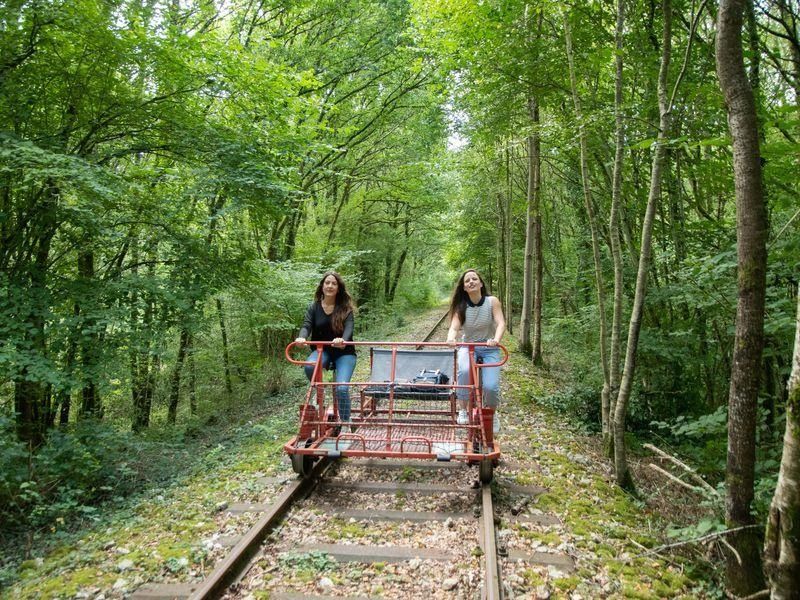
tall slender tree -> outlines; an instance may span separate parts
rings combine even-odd
[[[528,183],[527,194],[525,252],[523,268],[523,299],[521,311],[520,332],[520,351],[534,357],[534,345],[531,338],[532,324],[536,322],[535,307],[534,258],[536,252],[541,253],[541,243],[537,252],[536,235],[536,225],[539,211],[540,173],[540,137],[538,129],[539,121],[539,109],[538,102],[534,96],[528,100],[532,129],[527,141],[528,149]],[[537,360],[541,361],[541,336],[538,340],[538,355]]]
[[[622,254],[620,238],[620,219],[624,146],[623,103],[623,42],[625,15],[625,0],[617,0],[617,9],[615,33],[615,87],[614,100],[615,122],[615,149],[612,182],[612,201],[610,210],[609,233],[614,275],[613,303],[609,373],[609,389],[605,390],[601,399],[603,444],[607,456],[613,457],[613,436],[612,417],[620,380],[620,336],[624,295]]]
[[[736,202],[738,295],[735,336],[729,393],[726,510],[727,524],[733,529],[755,524],[752,510],[755,470],[756,417],[763,345],[767,255],[766,244],[768,227],[762,180],[762,172],[757,117],[754,97],[744,64],[742,42],[742,29],[746,0],[721,0],[717,16],[716,61],[718,78],[728,112],[728,124],[733,144],[733,165]],[[730,553],[726,560],[726,579],[728,587],[735,595],[748,595],[759,591],[764,587],[758,531],[753,528],[744,528],[730,539],[739,556]]]
[[[671,101],[668,97],[668,76],[671,59],[672,43],[672,0],[662,0],[663,28],[661,43],[661,58],[658,79],[659,130],[653,154],[650,187],[645,215],[642,225],[641,241],[634,300],[630,318],[624,367],[618,395],[615,404],[613,419],[614,466],[617,484],[626,489],[633,489],[634,485],[628,464],[624,437],[627,412],[633,381],[650,263],[653,225],[657,205],[661,195],[662,172],[666,157],[666,145],[670,128]]]

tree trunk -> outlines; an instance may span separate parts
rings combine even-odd
[[[625,362],[613,416],[613,435],[615,472],[617,484],[624,489],[633,489],[633,482],[628,466],[624,436],[627,407],[634,377],[636,357],[646,290],[651,250],[653,222],[661,191],[662,172],[666,154],[666,144],[670,127],[670,108],[667,93],[667,80],[671,56],[672,25],[672,11],[671,0],[662,0],[662,9],[664,17],[661,61],[658,80],[659,128],[652,165],[650,187],[645,215],[642,227],[641,243],[634,300],[629,325]]]
[[[216,297],[216,305],[221,332],[221,337],[223,349],[223,361],[226,390],[229,397],[231,397],[233,392],[232,387],[231,373],[229,355],[227,332],[226,327],[221,299]]]
[[[284,248],[284,254],[282,258],[289,260],[293,258],[296,245],[296,239],[298,231],[305,217],[306,202],[302,202],[298,203],[291,216],[289,223],[289,227],[286,233]]]
[[[614,274],[614,284],[608,394],[602,395],[602,431],[604,451],[608,457],[613,457],[613,433],[612,418],[619,388],[620,374],[620,339],[623,303],[624,299],[622,253],[620,237],[620,214],[624,144],[624,132],[622,104],[623,62],[622,58],[624,26],[624,0],[617,0],[617,13],[615,35],[615,152],[612,181],[612,202],[610,211],[609,232]]]
[[[535,97],[530,97],[528,101],[528,107],[533,129],[528,138],[528,176],[525,251],[523,273],[523,299],[521,313],[519,344],[519,350],[523,353],[532,357],[533,351],[531,340],[531,323],[533,315],[532,305],[534,297],[533,280],[533,268],[535,208],[537,188],[539,154],[538,111],[538,103]]]
[[[330,225],[329,233],[327,239],[328,245],[330,245],[333,239],[342,208],[346,205],[349,199],[352,186],[352,179],[347,177],[344,187],[341,198],[337,203],[337,207],[334,216]],[[336,200],[336,196],[338,193],[338,178],[334,185],[334,200]]]
[[[71,407],[71,398],[72,390],[69,388],[62,388],[57,395],[57,403],[60,408],[59,421],[60,426],[67,425],[69,422]],[[77,345],[78,327],[76,326],[70,336],[64,364],[64,371],[70,379],[74,372],[75,360],[77,352]],[[76,302],[73,307],[73,313],[76,318],[79,316],[80,312],[79,306]]]
[[[394,300],[397,288],[401,277],[404,264],[408,254],[408,236],[409,238],[408,222],[406,222],[406,245],[403,249],[399,257],[390,288],[387,302],[392,303]]]
[[[786,424],[781,465],[775,492],[770,508],[766,531],[765,558],[765,569],[770,583],[772,600],[795,600],[800,597],[800,289],[798,289],[798,299],[796,329],[792,368],[788,386],[788,394],[786,412]]]
[[[357,259],[358,270],[361,276],[361,280],[356,297],[356,304],[362,307],[367,303],[371,304],[373,293],[373,283],[374,279],[371,270],[371,266],[366,254],[360,254]],[[368,210],[366,202],[361,202],[361,215],[358,221],[358,228],[356,238],[356,250],[361,250],[363,241],[368,234],[368,227],[366,224],[368,220]],[[369,185],[367,183],[366,192],[369,193]]]
[[[51,244],[58,226],[55,219],[60,189],[51,185],[44,192],[44,200],[36,216],[36,241],[31,243],[34,247],[32,262],[28,264],[29,298],[30,305],[24,316],[28,331],[26,338],[31,353],[35,354],[41,361],[47,358],[47,337],[45,316],[49,311],[50,304],[47,283]],[[43,443],[48,423],[53,421],[50,417],[51,403],[51,392],[50,385],[34,376],[27,378],[28,368],[23,368],[21,375],[14,382],[14,396],[17,437],[35,448]]]
[[[393,247],[389,246],[385,251],[384,259],[383,282],[383,295],[385,303],[389,301],[389,293],[391,285],[391,281],[393,261]]]
[[[607,326],[605,304],[605,291],[600,252],[597,219],[592,198],[589,178],[587,140],[580,96],[577,87],[571,31],[569,20],[569,15],[565,13],[564,18],[565,36],[571,89],[579,131],[580,157],[580,166],[585,208],[591,235],[591,241],[598,303],[600,360],[603,376],[603,386],[600,398],[607,398],[609,393],[609,372],[607,342]],[[601,400],[604,404],[608,405],[608,400]]]
[[[78,414],[78,419],[95,418],[101,418],[103,410],[99,392],[96,383],[97,374],[95,373],[99,360],[99,353],[100,347],[98,334],[95,330],[96,326],[96,319],[92,316],[83,311],[82,328],[90,332],[85,336],[81,336],[81,364],[84,383],[81,392],[81,402]],[[94,268],[94,255],[92,251],[88,251],[79,253],[78,260],[78,275],[84,289],[87,293],[93,284],[95,275]]]
[[[529,216],[530,222],[526,223],[526,261],[530,260],[529,255],[531,253],[533,262],[532,271],[532,288],[525,292],[525,296],[533,295],[531,345],[530,351],[532,364],[539,366],[543,365],[542,346],[542,312],[543,290],[543,271],[544,267],[542,237],[541,184],[542,172],[541,167],[540,126],[540,115],[537,97],[531,97],[529,104],[529,111],[533,129],[531,139],[531,150],[533,160],[529,161],[533,171],[533,177],[529,174]],[[536,40],[541,38],[544,21],[544,11],[538,11],[538,15],[535,36]],[[527,239],[532,236],[532,252],[527,249]],[[530,7],[526,6],[526,13]],[[529,311],[523,310],[526,315]],[[526,275],[530,276],[527,270]],[[522,337],[527,340],[527,336]]]
[[[513,229],[512,208],[511,204],[512,194],[511,182],[510,181],[504,198],[506,219],[505,224],[505,247],[504,251],[505,259],[505,293],[504,306],[506,318],[507,329],[509,334],[513,334],[513,317],[512,294],[512,233]],[[508,166],[509,180],[511,179],[510,174],[510,163]]]
[[[539,366],[543,364],[542,345],[542,314],[543,292],[543,270],[544,266],[542,236],[541,189],[541,157],[539,123],[540,119],[538,102],[532,115],[534,129],[535,141],[534,145],[535,153],[535,173],[533,201],[534,272],[533,330],[532,351],[532,364]],[[540,29],[542,22],[540,18]]]
[[[135,432],[139,432],[149,427],[150,416],[152,403],[152,393],[151,384],[153,380],[150,371],[150,356],[144,352],[135,352],[131,367],[132,375],[132,383],[131,388],[133,409],[132,430]]]
[[[291,218],[291,214],[285,214],[280,220],[276,221],[270,231],[270,236],[267,253],[268,260],[275,261],[279,259],[278,252],[280,239],[287,224]]]
[[[728,123],[732,138],[737,224],[738,296],[735,339],[729,395],[726,515],[727,525],[733,529],[754,523],[751,507],[754,494],[756,417],[762,352],[767,258],[766,241],[768,228],[762,184],[760,149],[755,102],[743,61],[742,28],[746,0],[721,0],[717,20],[716,57],[717,73],[728,111]],[[744,596],[761,590],[764,585],[757,532],[750,528],[728,539],[740,554],[743,566],[731,552],[727,556],[726,580],[729,590],[736,595]]]
[[[59,395],[59,403],[60,407],[59,418],[59,425],[64,426],[69,423],[71,404],[71,395],[69,390],[64,390]]]
[[[187,352],[189,371],[189,380],[188,384],[189,390],[190,412],[193,416],[197,414],[196,381],[196,370],[194,352],[194,336],[190,333]]]
[[[506,220],[505,210],[502,193],[498,192],[496,196],[496,204],[499,217],[498,222],[498,228],[496,244],[497,264],[497,290],[495,290],[496,296],[505,302],[506,297],[506,284],[505,279],[506,249],[505,238],[506,228],[505,224]]]
[[[132,421],[132,431],[137,432],[149,427],[155,380],[155,371],[153,365],[154,355],[151,355],[150,340],[150,335],[155,309],[155,302],[152,294],[147,293],[143,299],[144,309],[141,320],[139,322],[138,294],[134,291],[131,296],[131,330],[134,336],[140,335],[140,339],[133,340],[130,355],[131,389],[133,410]],[[136,266],[139,256],[139,245],[137,239],[131,241],[132,249],[131,261]],[[154,259],[157,252],[157,242],[153,242],[149,253]],[[150,278],[154,276],[154,267],[152,262],[148,270]],[[137,270],[134,266],[133,273],[135,274]]]
[[[167,422],[173,426],[176,422],[178,403],[179,405],[181,375],[190,339],[188,330],[184,325],[180,332],[179,345],[175,364],[170,379],[170,391],[168,409],[168,415]]]

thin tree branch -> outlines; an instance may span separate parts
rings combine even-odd
[[[687,489],[704,495],[705,490],[704,489],[690,484],[684,481],[673,475],[667,471],[656,465],[650,462],[649,467],[658,472],[677,484]]]
[[[719,492],[712,486],[696,473],[696,471],[678,459],[663,451],[651,444],[645,444],[642,446],[665,458],[681,468],[685,471],[704,488],[715,496],[719,498],[720,496]]]
[[[628,559],[628,563],[635,558],[639,558],[650,555],[659,553],[665,550],[669,550],[695,543],[700,543],[711,540],[722,538],[728,535],[746,530],[757,528],[764,528],[763,524],[752,524],[709,534],[688,540],[677,542],[656,547],[646,552],[632,557]]]

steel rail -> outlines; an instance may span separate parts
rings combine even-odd
[[[219,597],[241,576],[260,546],[261,542],[280,520],[294,502],[311,491],[331,463],[323,457],[314,468],[308,478],[299,478],[289,483],[286,490],[281,493],[271,507],[234,547],[228,555],[189,597],[189,600],[207,600]]]
[[[228,556],[220,562],[212,572],[189,597],[189,600],[208,600],[222,597],[228,588],[243,577],[261,543],[268,534],[280,521],[294,502],[310,493],[320,480],[331,463],[328,459],[323,457],[317,462],[309,477],[296,479],[290,482],[285,490],[281,492],[269,509],[248,531],[232,549]],[[434,326],[426,336],[424,342],[428,341],[447,316],[447,312]],[[416,345],[416,343],[401,343],[401,345]],[[288,358],[288,346],[286,352]]]
[[[449,310],[443,314],[443,315],[436,323],[422,341],[427,343],[431,339],[436,331],[441,325],[449,315]],[[420,351],[423,347],[422,345],[418,345],[416,349]]]
[[[484,569],[484,575],[483,600],[502,600],[495,531],[494,511],[490,484],[482,484],[482,526],[484,558],[485,562]]]

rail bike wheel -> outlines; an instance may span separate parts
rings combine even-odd
[[[308,455],[294,454],[291,457],[291,461],[292,467],[295,473],[304,478],[308,478],[313,468],[314,462],[313,457]]]
[[[309,477],[314,465],[315,459],[312,455],[292,454],[290,457],[292,467],[295,473],[304,478]],[[305,441],[305,447],[309,447],[314,441],[310,438]]]
[[[486,484],[490,483],[493,479],[493,475],[494,465],[492,460],[487,458],[480,461],[479,468],[479,479],[481,483]]]

